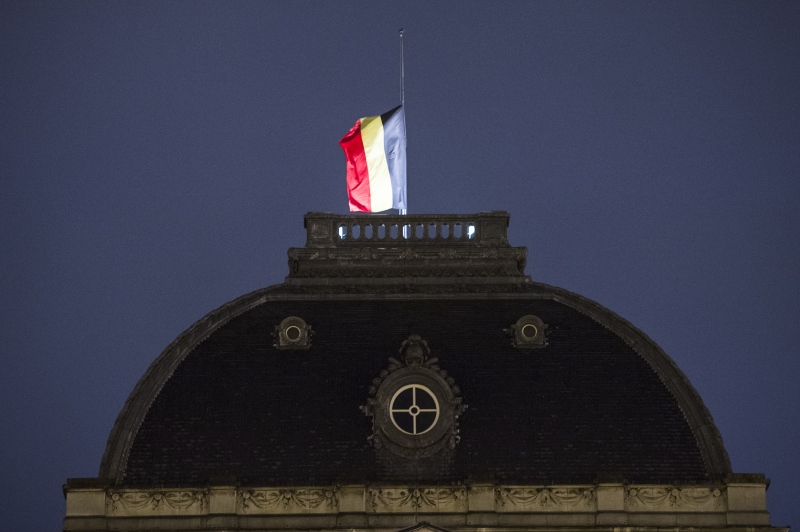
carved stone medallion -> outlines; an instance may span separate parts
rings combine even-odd
[[[369,390],[370,396],[367,405],[361,407],[365,414],[373,418],[373,433],[370,440],[377,449],[386,448],[395,454],[410,459],[421,459],[432,455],[445,447],[454,448],[458,441],[458,418],[466,408],[460,396],[460,391],[453,378],[437,365],[438,358],[429,358],[430,351],[426,342],[417,335],[411,335],[403,343],[400,349],[401,360],[391,357],[389,367],[376,378]]]

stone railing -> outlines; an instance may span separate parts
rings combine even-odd
[[[526,263],[527,249],[510,246],[507,239],[508,213],[499,211],[467,215],[339,215],[324,213],[309,213],[304,216],[308,239],[304,248],[290,248],[288,252],[290,272],[287,283],[299,285],[407,284],[411,278],[416,285],[433,284],[458,286],[500,284],[509,286],[529,282],[524,270]]]
[[[506,212],[497,211],[468,215],[407,215],[340,215],[325,213],[308,213],[305,217],[305,225],[307,232],[306,248],[366,246],[393,247],[410,245],[465,246],[508,246],[507,231],[509,216]]]

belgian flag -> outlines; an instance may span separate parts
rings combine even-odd
[[[350,210],[354,212],[379,212],[391,209],[407,209],[406,188],[406,140],[404,110],[401,105],[384,114],[359,119],[346,135],[339,142],[345,154],[347,167],[347,186]]]

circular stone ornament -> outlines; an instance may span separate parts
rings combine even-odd
[[[374,396],[363,409],[366,414],[373,417],[373,434],[370,439],[375,447],[389,449],[392,453],[411,459],[420,459],[430,456],[447,447],[454,448],[458,440],[458,417],[464,410],[458,388],[451,377],[436,364],[437,358],[428,359],[429,350],[425,341],[413,334],[403,344],[401,349],[402,361],[391,357],[389,369],[381,373],[370,393]]]

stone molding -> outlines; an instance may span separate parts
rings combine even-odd
[[[674,511],[682,512],[701,511],[726,511],[727,490],[723,487],[688,487],[682,488],[671,486],[632,486],[626,488],[625,499],[625,508],[629,511],[651,511],[655,512]]]
[[[106,501],[106,515],[195,515],[204,513],[208,506],[208,490],[107,490],[105,495]]]
[[[640,526],[656,525],[666,522],[703,524],[713,522],[755,526],[769,526],[769,518],[766,508],[766,482],[734,482],[712,485],[650,485],[616,484],[542,486],[463,485],[447,486],[405,486],[369,485],[249,488],[230,486],[217,486],[200,489],[152,489],[146,490],[85,487],[77,480],[66,486],[67,520],[89,517],[112,521],[117,518],[182,517],[224,515],[255,516],[335,516],[362,514],[391,516],[408,514],[491,515],[496,522],[503,515],[533,516],[546,515],[574,516],[584,522],[588,519],[596,524],[636,524]]]
[[[430,487],[426,488],[367,488],[367,512],[378,513],[458,513],[466,511],[467,491],[465,487]]]
[[[337,489],[333,487],[327,488],[315,488],[251,489],[237,490],[237,513],[269,513],[273,512],[298,513],[335,513],[339,511],[339,505]]]
[[[290,267],[289,283],[293,283],[297,279],[327,279],[329,284],[334,279],[348,284],[351,278],[370,278],[445,277],[487,277],[490,282],[495,278],[525,278],[524,269],[527,258],[526,248],[485,248],[463,249],[454,248],[430,249],[408,247],[404,249],[396,248],[365,248],[314,249],[304,248],[291,248],[288,252]]]
[[[520,486],[518,487],[495,487],[496,511],[560,512],[558,511],[591,512],[597,511],[595,488],[590,486],[566,487],[528,487]]]

